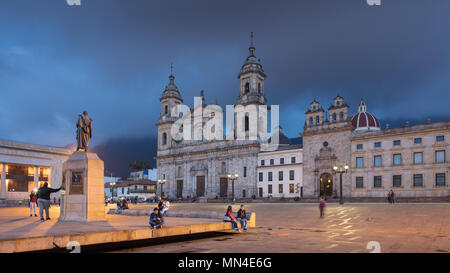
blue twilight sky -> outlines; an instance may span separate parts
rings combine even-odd
[[[368,110],[385,123],[424,122],[428,116],[433,120],[450,119],[450,0],[381,0],[382,6],[368,6],[365,0],[285,0],[279,1],[269,0],[81,0],[82,6],[68,6],[65,0],[1,0],[0,17],[0,138],[49,145],[64,146],[74,142],[76,116],[85,108],[94,120],[94,134],[93,145],[100,145],[112,139],[154,137],[160,108],[159,99],[170,74],[170,62],[174,63],[175,81],[181,91],[186,104],[193,105],[193,97],[204,89],[207,104],[217,100],[222,107],[235,102],[238,92],[238,72],[248,54],[250,31],[255,33],[256,56],[260,58],[268,76],[265,88],[268,104],[280,104],[280,122],[288,137],[296,137],[303,130],[304,114],[309,103],[315,98],[327,108],[338,93],[350,104],[352,115],[362,97],[368,105]]]

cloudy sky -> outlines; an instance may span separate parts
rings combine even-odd
[[[0,138],[47,145],[64,146],[74,142],[76,116],[85,108],[94,120],[94,134],[93,145],[101,145],[108,141],[129,138],[154,137],[160,108],[159,99],[170,73],[170,62],[174,64],[175,81],[181,91],[186,104],[193,105],[193,97],[204,89],[207,104],[218,100],[220,105],[233,104],[238,93],[238,72],[248,53],[250,31],[255,33],[256,54],[261,60],[268,77],[265,86],[268,104],[280,104],[280,121],[288,137],[295,137],[303,130],[304,114],[309,103],[315,98],[327,108],[336,94],[341,94],[350,105],[352,113],[356,112],[356,105],[362,98],[367,102],[369,111],[385,122],[399,123],[404,121],[423,122],[428,116],[433,120],[450,118],[450,0],[381,0],[382,6],[368,6],[365,0],[226,0],[81,0],[82,6],[68,6],[65,0],[1,0],[0,21]]]

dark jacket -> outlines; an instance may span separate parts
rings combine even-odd
[[[239,209],[237,214],[237,218],[246,219],[247,217],[246,218],[246,213],[245,209],[241,210],[243,209]]]
[[[50,194],[54,192],[58,192],[61,188],[61,187],[57,189],[49,188],[48,186],[44,186],[40,188],[39,187],[37,194],[37,198],[40,199],[50,200]]]

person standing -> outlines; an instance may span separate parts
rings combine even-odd
[[[391,188],[390,198],[391,196],[391,203],[394,204],[395,202],[395,195],[393,190]]]
[[[49,214],[50,200],[50,194],[54,192],[58,192],[61,188],[61,187],[57,189],[49,188],[47,183],[46,181],[42,187],[38,189],[37,196],[38,203],[41,220],[42,221],[44,221],[44,216],[43,214],[45,209],[46,216],[46,220],[50,220]]]
[[[321,218],[323,218],[324,214],[324,212],[326,205],[325,199],[322,196],[319,201],[320,219]]]
[[[239,211],[238,209],[237,217],[241,224],[241,229],[242,227],[244,231],[247,231],[247,218],[245,209],[244,205],[241,205]]]
[[[31,190],[30,197],[30,217],[32,217],[32,212],[34,208],[34,216],[37,217],[36,210],[37,197],[36,192],[34,189],[32,192]]]
[[[391,191],[389,191],[387,197],[389,203],[391,204],[392,203],[391,198]]]

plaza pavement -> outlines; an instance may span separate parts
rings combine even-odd
[[[41,236],[50,236],[96,232],[123,230],[148,228],[149,216],[138,216],[106,215],[106,221],[88,222],[57,222],[60,213],[60,209],[57,205],[50,208],[50,214],[51,220],[41,222],[39,217],[29,217],[29,208],[25,207],[0,208],[0,240],[4,240],[16,238],[25,238]],[[166,218],[166,226],[169,227],[184,225],[190,225],[217,222],[217,219],[183,218]],[[105,211],[109,210],[113,206],[105,207]]]
[[[450,251],[450,203],[400,203],[392,205],[385,203],[348,203],[341,205],[335,203],[327,205],[325,217],[319,218],[318,204],[282,203],[262,203],[254,204],[248,203],[246,207],[247,211],[256,212],[256,227],[245,234],[230,235],[226,237],[203,239],[128,250],[124,252],[197,252],[201,253],[216,252],[239,252],[250,253],[281,252],[285,253],[290,252],[316,253],[331,252],[346,253],[371,252],[373,248],[368,249],[367,245],[371,240],[379,243],[381,253],[417,252],[422,253],[446,253]],[[172,203],[171,210],[212,211],[225,211],[227,204]],[[135,205],[134,208],[147,209],[155,205]],[[237,211],[239,204],[233,205],[233,211]]]

